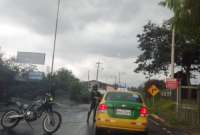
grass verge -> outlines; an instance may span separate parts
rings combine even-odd
[[[177,118],[176,110],[176,106],[175,102],[170,99],[164,99],[158,98],[160,99],[156,98],[158,99],[155,99],[155,101],[153,105],[152,100],[147,100],[147,104],[150,110],[150,113],[155,114],[159,116],[165,120],[167,125],[168,124],[171,127],[176,127],[184,129],[185,128],[190,129],[195,128],[197,127],[193,127],[195,126],[186,121],[181,120]]]

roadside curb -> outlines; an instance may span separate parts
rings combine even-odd
[[[150,116],[151,116],[155,119],[163,123],[165,123],[165,120],[157,115],[155,114],[150,114]]]

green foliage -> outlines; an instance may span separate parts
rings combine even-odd
[[[152,114],[156,114],[158,115],[166,121],[166,123],[177,128],[177,126],[185,126],[192,125],[187,122],[182,120],[181,120],[176,117],[177,116],[176,113],[176,103],[171,100],[172,99],[159,98],[159,100],[155,101],[155,104],[151,106],[149,106],[150,110],[150,111]],[[149,100],[147,103],[151,104],[148,102],[152,102]]]
[[[32,82],[34,81],[21,82],[17,82],[17,81],[7,89],[7,93],[9,98],[12,97],[17,97],[27,99],[33,99],[39,96],[45,95],[46,92],[48,92],[48,82],[45,80],[40,80],[42,81],[38,81]]]
[[[37,81],[32,81],[27,79],[28,77],[29,72],[36,71],[38,71],[36,67],[31,65],[17,64],[15,63],[15,59],[11,58],[7,60],[3,60],[2,58],[2,54],[0,54],[0,99],[8,100],[11,97],[16,97],[30,99],[36,98],[37,96],[41,96],[43,95],[50,90],[50,83],[53,89],[53,93],[54,92],[56,96],[56,91],[64,91],[68,96],[69,94],[70,99],[81,102],[88,102],[89,98],[89,92],[86,86],[80,82],[80,80],[75,77],[72,73],[72,72],[66,69],[62,68],[55,72],[52,77],[52,81],[50,82],[50,75],[49,73],[43,80]],[[19,79],[24,78],[21,80]]]
[[[66,69],[62,68],[61,68],[54,74],[52,79],[54,80],[52,81],[54,88],[55,92],[59,90],[64,91],[68,94],[71,100],[79,101],[83,101],[87,102],[89,97],[89,92],[86,86],[80,82],[80,80],[75,77],[72,73],[72,72]]]
[[[4,62],[2,56],[3,56],[1,52],[0,53],[0,100],[5,100],[6,98],[7,88],[8,90],[9,86],[13,85],[15,81],[14,82],[15,73],[16,75],[15,71],[12,70],[9,65],[6,65],[8,64]]]
[[[162,72],[162,71],[167,72],[168,66],[170,59],[170,45],[169,47],[170,41],[170,31],[165,27],[167,26],[160,27],[150,22],[148,24],[144,26],[144,29],[142,34],[137,35],[139,44],[138,48],[142,51],[142,54],[138,56],[136,62],[138,65],[138,66],[135,70],[135,72],[140,72],[142,71],[145,75],[150,76]]]
[[[170,59],[171,53],[171,31],[169,26],[168,25],[158,26],[157,25],[150,22],[148,24],[144,26],[144,28],[143,33],[138,35],[138,40],[139,44],[138,48],[143,52],[139,55],[136,61],[138,65],[138,66],[135,70],[135,72],[143,72],[146,76],[150,77],[155,74],[163,74],[167,75],[170,62],[171,58]],[[175,62],[179,69],[183,71],[187,76],[188,80],[191,76],[191,71],[200,71],[200,43],[199,39],[194,38],[190,37],[190,38],[182,34],[176,33],[175,59]],[[187,84],[191,82],[187,81]]]
[[[149,80],[144,83],[144,89],[146,90],[152,86],[153,85],[154,85],[161,90],[164,89],[165,89],[165,82],[163,80],[151,79],[153,80]]]
[[[152,106],[151,107],[151,113],[155,113],[156,114],[158,110],[160,111],[160,115],[164,116],[167,115],[166,112],[168,113],[169,112],[174,112],[175,114],[175,108],[176,110],[175,106],[176,108],[175,104],[176,106],[175,102],[171,101],[173,100],[167,99],[160,99],[154,102],[156,103]],[[149,100],[148,102],[150,102]]]
[[[200,9],[200,4],[199,0],[165,0],[160,3],[160,5],[162,5],[168,7],[169,9],[173,11],[174,15],[173,20],[173,24],[180,33],[184,33],[188,35],[189,36],[193,36],[193,35],[197,36],[198,35],[199,37],[200,31],[200,15],[199,17]]]
[[[163,80],[151,79],[153,80],[149,80],[144,83],[144,87],[142,88],[143,92],[142,90],[143,93],[143,97],[144,95],[145,99],[149,99],[153,97],[152,96],[148,91],[149,88],[153,85],[155,85],[161,92],[164,88],[165,90],[165,82]],[[160,94],[158,92],[158,97],[157,95],[154,97],[156,101],[157,97],[158,98]]]
[[[56,72],[54,73],[52,78],[53,80],[53,84],[55,85],[55,89],[60,89],[66,91],[68,91],[72,89],[72,86],[74,82],[78,82],[79,80],[75,78],[71,71],[70,71],[66,69],[62,68],[60,69]]]
[[[82,102],[82,101],[87,102],[89,101],[89,96],[90,94],[87,88],[88,87],[78,81],[76,81],[72,83],[72,88],[70,92],[70,99],[73,100],[77,101]]]

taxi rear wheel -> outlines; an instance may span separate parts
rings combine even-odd
[[[144,132],[140,135],[148,135],[148,131]]]
[[[104,135],[106,133],[102,130],[104,129],[98,128],[96,126],[95,135]]]

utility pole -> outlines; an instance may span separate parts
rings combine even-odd
[[[97,71],[96,76],[96,80],[97,82],[99,78],[99,74],[100,64],[103,64],[99,62],[95,63],[97,64]]]
[[[88,69],[88,91],[90,87],[90,81],[89,83],[90,79],[90,71]]]
[[[53,50],[52,59],[51,67],[50,82],[50,93],[54,92],[52,90],[52,79],[54,67],[54,63],[55,53],[56,44],[57,36],[58,22],[59,18],[60,4],[60,0],[58,0],[57,8],[56,21],[55,29],[54,36]]]
[[[120,84],[121,86],[121,73],[119,71],[119,85],[121,88]]]
[[[100,73],[99,78],[103,79],[104,76],[103,76],[103,71],[104,71],[103,65],[99,70],[99,73]],[[106,78],[105,78],[106,79]],[[105,80],[106,81],[106,80]]]
[[[115,83],[114,81],[115,87],[116,90],[117,88],[117,76],[114,76],[115,81],[114,79]]]
[[[175,26],[171,26],[173,27],[172,30],[172,38],[171,53],[171,77],[173,80],[174,76],[174,69],[175,55]],[[176,93],[176,101],[177,99],[176,104],[176,112],[177,114],[176,115],[178,116],[179,102],[179,88],[177,88]]]
[[[174,61],[175,57],[174,54],[175,56],[175,26],[173,26],[172,33],[172,39],[171,52],[171,77],[173,80],[174,76],[174,63],[175,59]]]
[[[90,71],[88,69],[88,83],[90,80]]]
[[[115,86],[117,83],[117,76],[114,76],[115,82]]]

